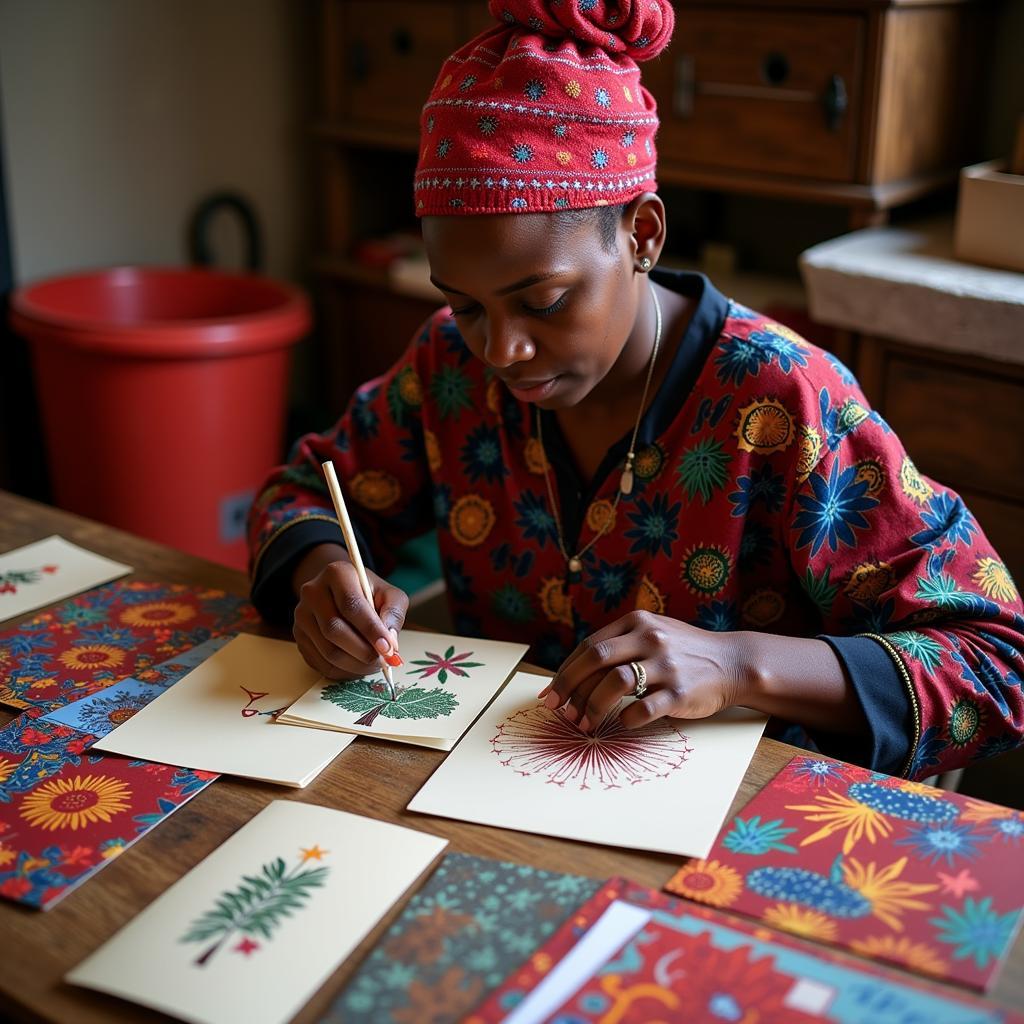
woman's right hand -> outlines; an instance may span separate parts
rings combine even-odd
[[[373,591],[373,605],[365,599],[355,569],[342,545],[324,544],[311,549],[300,561],[293,574],[292,585],[299,599],[294,615],[293,635],[300,651],[309,665],[329,679],[350,679],[374,674],[380,666],[379,657],[396,651],[397,640],[408,609],[408,595],[367,569],[366,573]]]

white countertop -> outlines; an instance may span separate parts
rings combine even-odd
[[[953,220],[942,219],[907,227],[881,227],[861,230],[812,247],[801,255],[800,264],[807,291],[811,317],[821,323],[893,340],[1024,364],[1024,274],[960,262],[953,257]]]

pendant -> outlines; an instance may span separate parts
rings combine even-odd
[[[633,489],[634,475],[631,466],[624,469],[620,478],[619,490],[624,495],[630,495]]]
[[[571,574],[579,574],[582,570],[582,562],[578,557],[574,556],[568,560],[568,567]]]

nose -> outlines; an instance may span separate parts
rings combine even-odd
[[[512,320],[507,318],[489,317],[484,328],[484,346],[483,357],[485,362],[498,369],[506,368],[516,363],[531,360],[535,353],[535,346],[527,334]]]

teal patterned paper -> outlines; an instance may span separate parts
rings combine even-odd
[[[563,921],[603,885],[600,880],[539,870],[531,867],[455,853],[450,853],[371,952],[320,1024],[386,1024],[442,1024],[459,1021],[552,935]]]

